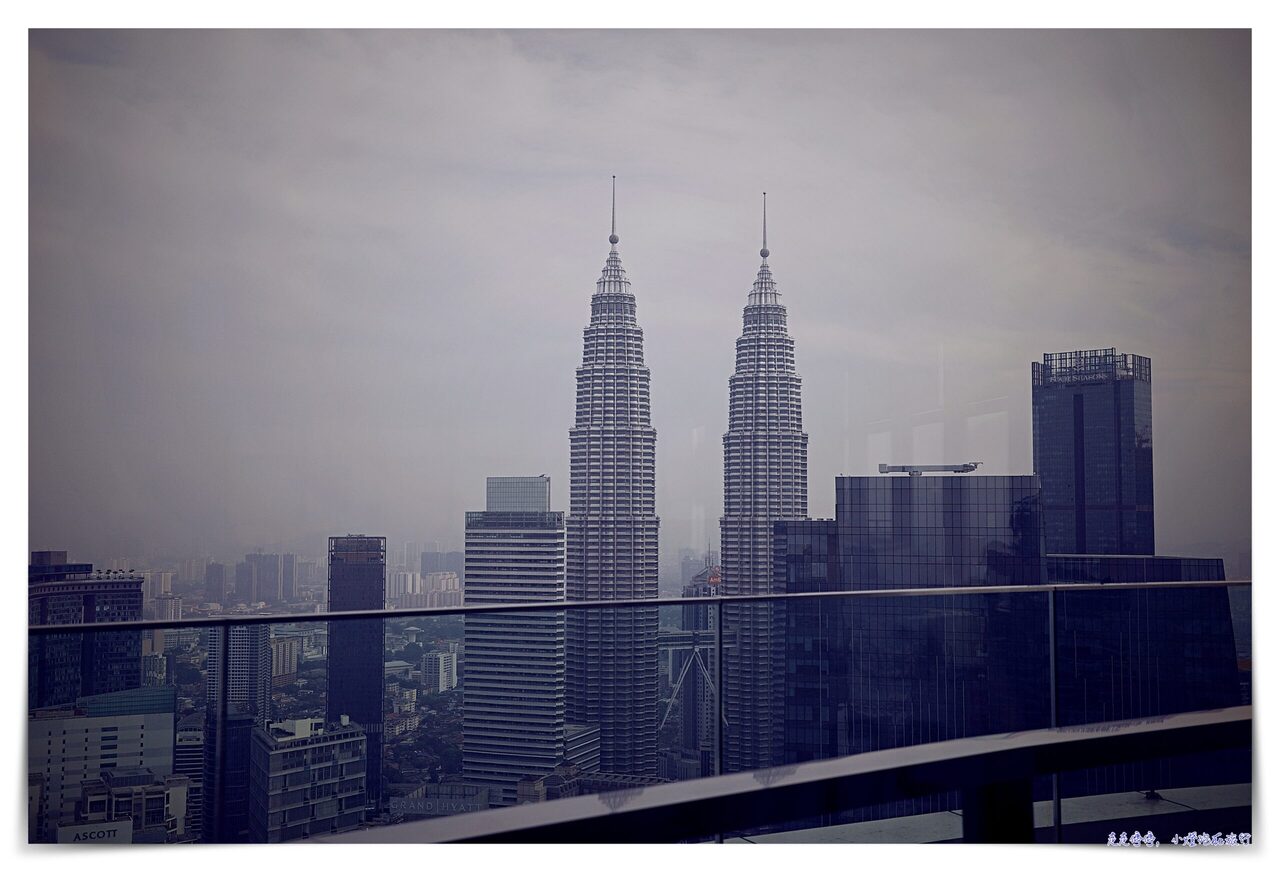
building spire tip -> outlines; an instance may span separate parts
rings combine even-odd
[[[770,253],[767,244],[767,192],[762,192],[762,247],[760,254],[762,258],[767,259]]]
[[[611,233],[609,237],[609,242],[613,245],[617,245],[619,238],[616,233],[616,175],[612,175],[612,197],[611,220]]]

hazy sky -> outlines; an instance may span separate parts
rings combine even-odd
[[[790,315],[809,435],[811,515],[832,514],[835,474],[870,474],[878,463],[985,461],[984,473],[1030,473],[1030,363],[1045,352],[1111,346],[1152,357],[1157,549],[1176,554],[1220,546],[1232,560],[1250,545],[1250,38],[1247,32],[145,32],[33,32],[30,42],[30,504],[32,548],[68,548],[79,558],[208,552],[226,558],[258,546],[320,551],[325,535],[356,531],[460,548],[464,510],[483,507],[485,475],[550,473],[555,508],[567,508],[568,431],[590,297],[608,249],[609,175],[617,173],[620,250],[637,298],[658,433],[658,499],[664,557],[717,538],[728,379],[759,247],[759,192],[769,191],[771,264]]]

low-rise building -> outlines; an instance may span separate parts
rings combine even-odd
[[[194,841],[197,835],[188,828],[188,804],[192,782],[186,775],[158,775],[150,769],[141,767],[119,767],[103,770],[98,777],[82,781],[81,797],[77,805],[75,825],[106,824],[129,825],[132,830],[131,841],[135,843],[159,843]],[[59,843],[66,840],[60,826]],[[76,826],[75,833],[80,834],[83,828]]]

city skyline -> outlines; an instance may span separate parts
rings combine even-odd
[[[157,34],[32,33],[31,545],[100,559],[110,553],[233,553],[242,547],[312,541],[348,528],[461,547],[460,518],[484,475],[538,471],[569,481],[562,434],[572,419],[570,387],[582,265],[594,259],[609,174],[618,173],[631,272],[641,271],[659,447],[657,495],[665,559],[716,539],[725,371],[743,289],[737,265],[754,246],[757,192],[773,193],[777,245],[793,296],[813,481],[874,470],[874,463],[984,461],[984,472],[1031,472],[1029,364],[1049,349],[1120,347],[1153,359],[1152,414],[1165,437],[1155,448],[1156,543],[1160,553],[1195,553],[1214,541],[1230,560],[1249,549],[1249,265],[1247,33],[704,33],[694,56],[689,34]],[[386,82],[473,76],[466,98],[388,88],[362,108],[326,61],[356,53]],[[622,44],[653,49],[696,85],[688,89],[630,59],[601,65]],[[466,144],[517,138],[540,162],[483,144],[467,154],[414,121],[428,111]],[[378,450],[379,462],[353,478],[327,459],[358,446]],[[803,51],[829,82],[800,81],[784,67]],[[249,94],[252,69],[270,69],[275,87]],[[1009,134],[1008,116],[1052,104],[1055,116],[1033,113]],[[830,494],[815,490],[809,513],[831,517]],[[270,113],[289,86],[298,98],[283,118]],[[227,138],[246,121],[257,132],[244,148]],[[351,411],[339,422],[326,409],[339,392]],[[929,72],[962,71],[963,89]]]
[[[27,841],[166,843],[553,841],[1101,843],[1108,829],[1193,823],[1245,845],[1255,827],[1252,607],[1251,31],[30,31]]]

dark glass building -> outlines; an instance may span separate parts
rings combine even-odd
[[[210,562],[206,568],[205,575],[205,597],[208,601],[226,604],[230,598],[231,593],[226,565],[218,562]]]
[[[249,785],[249,739],[254,726],[270,721],[271,683],[271,628],[265,624],[210,628],[207,636],[206,699],[204,738],[204,775],[202,787],[204,836],[207,841],[233,843],[249,841],[250,826],[247,796]],[[224,645],[227,675],[223,679]]]
[[[1050,554],[1046,556],[1047,580],[1051,583],[1089,582],[1100,583],[1127,583],[1175,581],[1225,581],[1224,561],[1220,558],[1207,558],[1128,555],[1070,555]]]
[[[1032,363],[1033,445],[1034,470],[1040,477],[1043,490],[1047,552],[1069,554],[1154,554],[1151,376],[1151,359],[1131,354],[1119,354],[1114,348],[1045,354],[1042,363]]]
[[[108,632],[34,636],[29,639],[29,707],[33,709],[72,703],[79,697],[132,689],[141,686],[141,634],[137,631]],[[92,564],[69,564],[66,551],[33,552],[29,567],[28,614],[30,626],[142,620],[143,614],[142,577],[126,572],[94,572]]]
[[[998,595],[791,601],[777,607],[785,613],[783,761],[790,763],[1049,724],[1047,600]],[[775,584],[785,593],[1042,583],[1042,518],[1035,476],[843,477],[836,479],[836,519],[780,522],[774,525]],[[874,816],[922,813],[955,807],[951,797],[930,797],[896,805]]]
[[[328,660],[327,723],[340,723],[344,715],[364,728],[366,737],[366,795],[368,804],[375,809],[381,808],[382,787],[381,770],[383,741],[384,627],[381,619],[330,621],[328,631]],[[386,537],[348,535],[329,539],[328,611],[332,612],[356,610],[377,610],[384,607],[386,592]]]
[[[1056,725],[1070,725],[1238,705],[1241,701],[1226,589],[1062,590],[1050,597],[1035,592],[793,601],[785,604],[784,761],[789,763],[970,736],[1054,726],[1053,698],[1056,692]],[[1220,580],[1221,561],[1186,558],[1044,555],[1040,493],[1034,476],[837,478],[836,519],[780,522],[774,525],[775,582],[787,592],[1040,584],[1044,581]],[[1236,754],[1093,770],[1063,776],[1061,788],[1065,796],[1249,780],[1247,755]],[[942,794],[841,816],[845,821],[957,808],[958,796]]]

